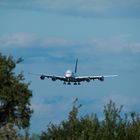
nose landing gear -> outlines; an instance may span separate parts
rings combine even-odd
[[[66,85],[66,82],[63,82],[64,85]]]

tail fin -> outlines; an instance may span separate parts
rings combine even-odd
[[[78,61],[78,57],[76,60],[75,71],[75,73],[77,73],[77,69]]]

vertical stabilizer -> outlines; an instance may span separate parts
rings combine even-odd
[[[77,73],[77,69],[78,61],[78,57],[76,60],[75,69],[75,73]]]

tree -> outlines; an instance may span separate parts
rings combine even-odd
[[[68,120],[64,121],[62,121],[60,125],[55,125],[51,123],[48,125],[47,134],[46,132],[42,132],[40,139],[43,140],[78,140],[79,136],[79,133],[80,135],[82,128],[81,130],[80,122],[77,116],[78,114],[78,110],[81,106],[81,103],[80,105],[76,105],[77,100],[78,101],[77,97],[76,99],[73,103],[72,111],[70,111],[69,115]]]
[[[74,104],[72,110],[69,114],[68,120],[63,121],[58,125],[50,124],[47,129],[47,131],[42,133],[40,137],[41,140],[140,140],[140,116],[134,112],[129,113],[131,114],[126,114],[122,115],[121,113],[122,109],[122,105],[118,108],[111,100],[104,108],[103,112],[104,114],[104,118],[103,120],[99,120],[96,114],[87,115],[83,117],[78,118],[77,116],[79,107]]]
[[[101,129],[102,135],[104,138],[106,140],[110,139],[115,140],[125,135],[125,132],[123,128],[124,125],[122,119],[123,121],[123,119],[120,114],[122,110],[123,106],[120,106],[118,109],[115,104],[115,102],[114,104],[111,100],[105,107],[104,105],[104,109],[103,111],[105,118],[102,122],[102,125]]]
[[[16,67],[16,65],[23,61],[22,60],[21,58],[14,60],[12,56],[8,56],[2,55],[0,52],[0,128],[4,127],[7,123],[9,123],[13,125],[13,127],[16,126],[19,128],[23,128],[24,129],[30,126],[30,119],[31,115],[33,112],[31,108],[30,107],[30,101],[32,96],[32,92],[33,91],[29,90],[29,83],[24,83],[25,78],[24,77],[22,72],[16,75],[14,71]]]

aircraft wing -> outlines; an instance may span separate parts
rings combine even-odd
[[[48,75],[42,75],[41,74],[40,79],[43,80],[46,78],[51,79],[53,81],[60,80],[61,81],[65,81],[65,77],[64,76],[60,76]]]
[[[29,74],[37,76],[40,76],[40,79],[43,80],[46,78],[51,79],[53,81],[60,80],[61,81],[65,81],[65,77],[63,76],[59,76],[51,75],[39,74],[29,73]]]
[[[96,75],[98,76],[78,76],[74,78],[79,82],[85,81],[89,82],[91,80],[97,80],[95,79],[102,81],[104,81],[104,78],[111,77],[115,77],[119,75],[110,75],[100,76]]]

